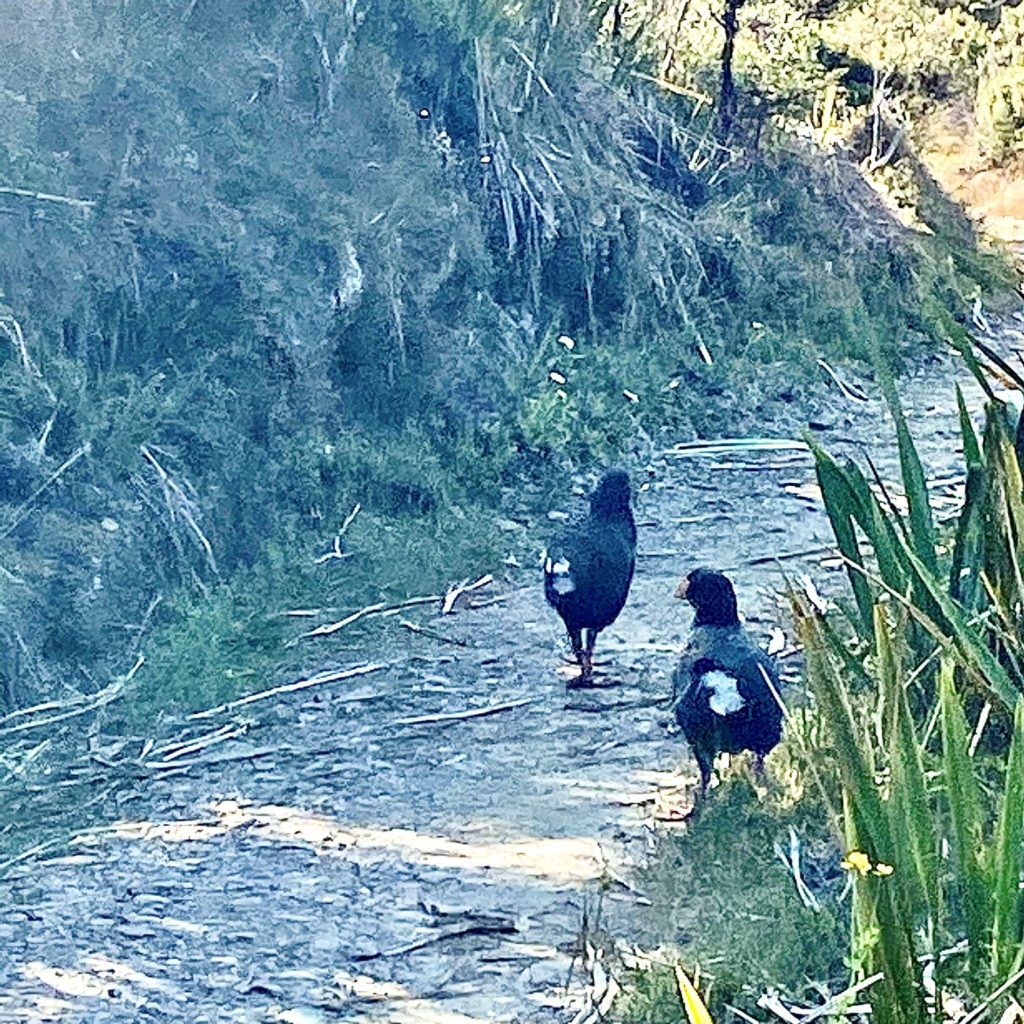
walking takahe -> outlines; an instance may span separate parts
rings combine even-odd
[[[636,529],[630,505],[631,493],[627,473],[612,469],[603,476],[590,498],[590,511],[580,522],[567,528],[549,547],[544,558],[545,597],[565,623],[573,653],[580,667],[579,678],[569,683],[570,688],[593,686],[593,650],[597,634],[615,620],[625,604],[635,567]]]
[[[735,592],[729,578],[711,569],[696,569],[680,582],[674,596],[688,601],[696,611],[690,638],[673,675],[674,708],[677,720],[692,749],[700,771],[700,791],[694,812],[706,796],[715,756],[720,752],[737,753],[748,749],[755,754],[758,771],[762,772],[764,757],[780,742],[782,727],[782,710],[771,688],[778,692],[779,680],[775,661],[753,641],[739,621]]]

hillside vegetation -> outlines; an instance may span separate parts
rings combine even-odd
[[[1010,160],[1024,124],[1014,61],[1020,45],[1020,11],[899,0],[883,19],[865,2],[687,5],[599,4],[537,0],[508,5],[454,0],[174,0],[55,0],[29,5],[0,0],[0,496],[0,705],[8,711],[49,697],[93,692],[147,654],[135,709],[198,704],[250,688],[283,665],[288,607],[352,606],[413,591],[534,548],[533,539],[494,526],[493,509],[591,461],[642,452],[661,437],[736,431],[797,394],[819,359],[866,358],[877,348],[894,364],[908,348],[955,334],[968,302],[1007,285],[1006,263],[979,250],[971,225],[914,160],[914,132],[933,103],[974,94],[992,159]],[[735,55],[723,80],[723,24],[736,27]],[[335,558],[322,557],[358,504]]]

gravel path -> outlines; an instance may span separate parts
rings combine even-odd
[[[165,769],[113,789],[104,805],[114,829],[83,838],[58,855],[23,861],[9,871],[0,893],[0,1021],[123,1022],[150,1021],[389,1021],[401,1024],[469,1024],[474,1021],[568,1021],[584,999],[588,973],[572,967],[582,925],[600,906],[603,924],[619,936],[648,937],[644,903],[630,884],[631,867],[648,856],[664,811],[686,807],[695,770],[683,743],[668,727],[665,699],[673,657],[689,619],[670,591],[681,572],[699,563],[731,568],[748,621],[763,635],[786,622],[776,596],[781,576],[773,556],[827,547],[830,537],[807,458],[789,453],[704,459],[659,458],[638,507],[641,557],[630,600],[618,622],[599,639],[598,656],[619,687],[568,695],[557,671],[563,640],[531,566],[472,596],[479,605],[445,617],[414,608],[404,616],[450,640],[412,633],[390,617],[367,627],[368,657],[390,663],[380,671],[256,703],[194,724],[198,736],[235,724],[248,730],[178,759],[198,762],[176,773]],[[958,462],[952,380],[965,376],[950,360],[932,358],[903,382],[901,390],[931,478],[954,478]],[[889,479],[894,477],[889,424],[879,401],[852,402],[823,386],[806,418],[830,450],[872,449]],[[808,573],[826,590],[841,585],[841,575],[815,555],[786,559],[787,570]],[[514,705],[474,718],[417,723],[409,718],[463,712],[493,705]],[[787,406],[784,419],[765,424],[766,435],[801,429]],[[1018,344],[1023,317],[1000,329],[1005,344]],[[330,658],[331,638],[314,648]]]

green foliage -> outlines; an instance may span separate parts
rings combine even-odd
[[[920,964],[932,962],[938,989],[980,1000],[1020,970],[1024,893],[1020,887],[1024,829],[1024,701],[1019,654],[1020,573],[1019,532],[1024,486],[1003,402],[991,400],[981,440],[958,394],[968,481],[955,535],[947,545],[932,524],[925,479],[893,389],[886,387],[896,422],[907,511],[879,499],[855,465],[839,466],[823,451],[816,452],[822,494],[856,589],[858,614],[843,620],[793,595],[798,632],[806,651],[808,680],[828,732],[819,746],[818,776],[833,805],[839,788],[848,864],[855,880],[853,926],[861,973],[884,975],[868,992],[875,1017],[889,1022],[923,1021],[927,1016]],[[967,956],[943,960],[938,954],[966,936]],[[994,742],[980,743],[990,711],[999,724]],[[972,352],[969,363],[982,373]]]
[[[275,665],[257,606],[357,604],[377,569],[388,594],[432,586],[446,563],[501,552],[489,512],[507,487],[558,465],[608,460],[674,436],[738,428],[819,355],[866,357],[872,346],[863,326],[874,319],[893,363],[904,345],[948,334],[962,299],[991,283],[989,271],[968,261],[949,266],[950,235],[919,245],[836,203],[852,189],[811,155],[786,149],[749,162],[705,144],[706,107],[632,83],[605,87],[604,56],[582,6],[564,8],[556,25],[547,0],[524,4],[378,0],[353,20],[336,4],[171,7],[141,0],[121,9],[69,2],[50,20],[0,1],[9,102],[0,112],[0,181],[25,191],[1,194],[0,468],[0,673],[5,704],[44,700],[68,680],[116,675],[141,637],[146,654],[170,650],[151,692],[227,694],[229,673],[247,681]],[[349,538],[361,544],[345,575],[308,570],[356,502],[364,509]],[[419,559],[391,559],[393,545],[414,544]],[[555,340],[564,332],[578,343],[570,354]]]
[[[1024,150],[1024,70],[1018,66],[996,68],[993,74],[983,80],[979,87],[976,102],[976,115],[983,142],[996,159],[1002,161],[1012,154]]]

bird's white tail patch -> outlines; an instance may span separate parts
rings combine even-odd
[[[709,702],[712,711],[721,716],[725,716],[739,711],[746,703],[738,689],[738,680],[733,676],[722,671],[714,670],[704,674],[701,680],[703,687],[711,691]]]

